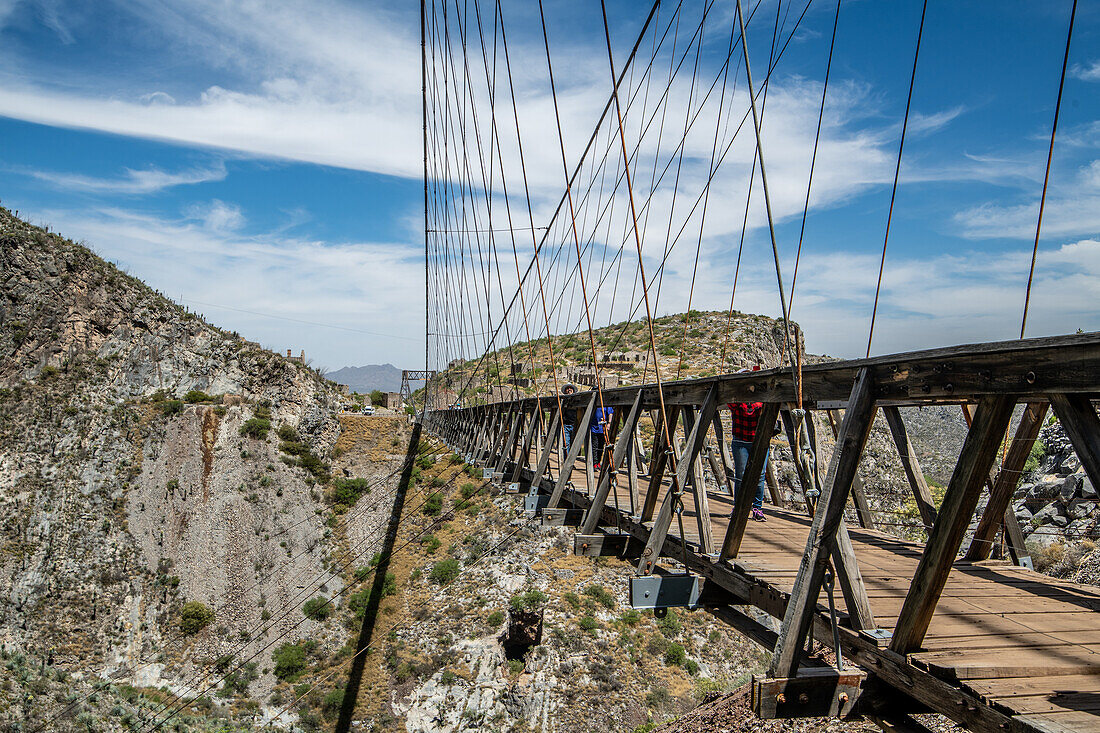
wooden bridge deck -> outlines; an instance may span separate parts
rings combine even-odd
[[[1100,588],[1069,583],[1008,563],[989,561],[978,564],[959,562],[954,565],[921,651],[906,656],[912,668],[953,686],[1021,723],[1021,728],[1044,731],[1100,731],[1100,613]],[[766,522],[750,522],[737,557],[723,564],[744,577],[766,585],[784,596],[791,592],[809,532],[810,520],[806,514],[765,505]],[[878,627],[892,630],[915,572],[924,545],[850,525],[849,530]],[[695,571],[715,561],[699,553],[696,511],[691,491],[684,491],[683,523],[690,556]],[[733,505],[730,495],[709,491],[710,517],[715,542],[722,541]],[[611,520],[618,505],[621,509],[620,526],[629,521],[631,501],[625,480],[620,480],[607,502],[604,519]],[[580,508],[588,508],[584,490],[564,493],[567,501]],[[584,488],[587,482],[582,460],[572,474],[573,485]],[[637,527],[651,528],[652,521],[633,527],[640,540],[648,536]],[[838,588],[835,595],[837,609],[844,610],[844,599]],[[669,537],[679,537],[678,523],[673,521]],[[820,616],[827,616],[824,596],[819,603]],[[664,554],[679,559],[680,552],[667,550]],[[648,481],[638,481],[643,492]],[[604,527],[614,529],[614,520]]]

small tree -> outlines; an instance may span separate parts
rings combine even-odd
[[[183,605],[180,614],[180,620],[179,624],[182,632],[189,635],[194,634],[207,626],[214,618],[214,610],[199,601],[189,601]]]

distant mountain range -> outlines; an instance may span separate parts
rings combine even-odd
[[[401,386],[402,370],[389,363],[380,365],[368,365],[356,367],[345,367],[325,374],[327,378],[339,384],[346,385],[355,392],[362,393],[368,393],[375,389],[387,392],[398,392]]]

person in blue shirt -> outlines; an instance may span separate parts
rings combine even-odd
[[[564,443],[564,449],[567,453],[570,448],[575,430],[575,423],[577,419],[576,410],[563,410],[563,417],[562,424]],[[576,386],[570,383],[567,383],[561,387],[561,395],[569,396],[577,392]]]
[[[591,442],[593,453],[594,470],[600,471],[606,445],[606,437],[609,430],[614,411],[613,407],[599,407],[594,410],[589,428],[591,435]]]

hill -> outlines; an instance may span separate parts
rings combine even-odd
[[[385,392],[396,392],[400,390],[402,378],[402,370],[389,363],[379,365],[367,365],[356,367],[349,366],[326,373],[326,378],[338,384],[345,385],[355,392],[362,394],[368,394],[375,389]]]

